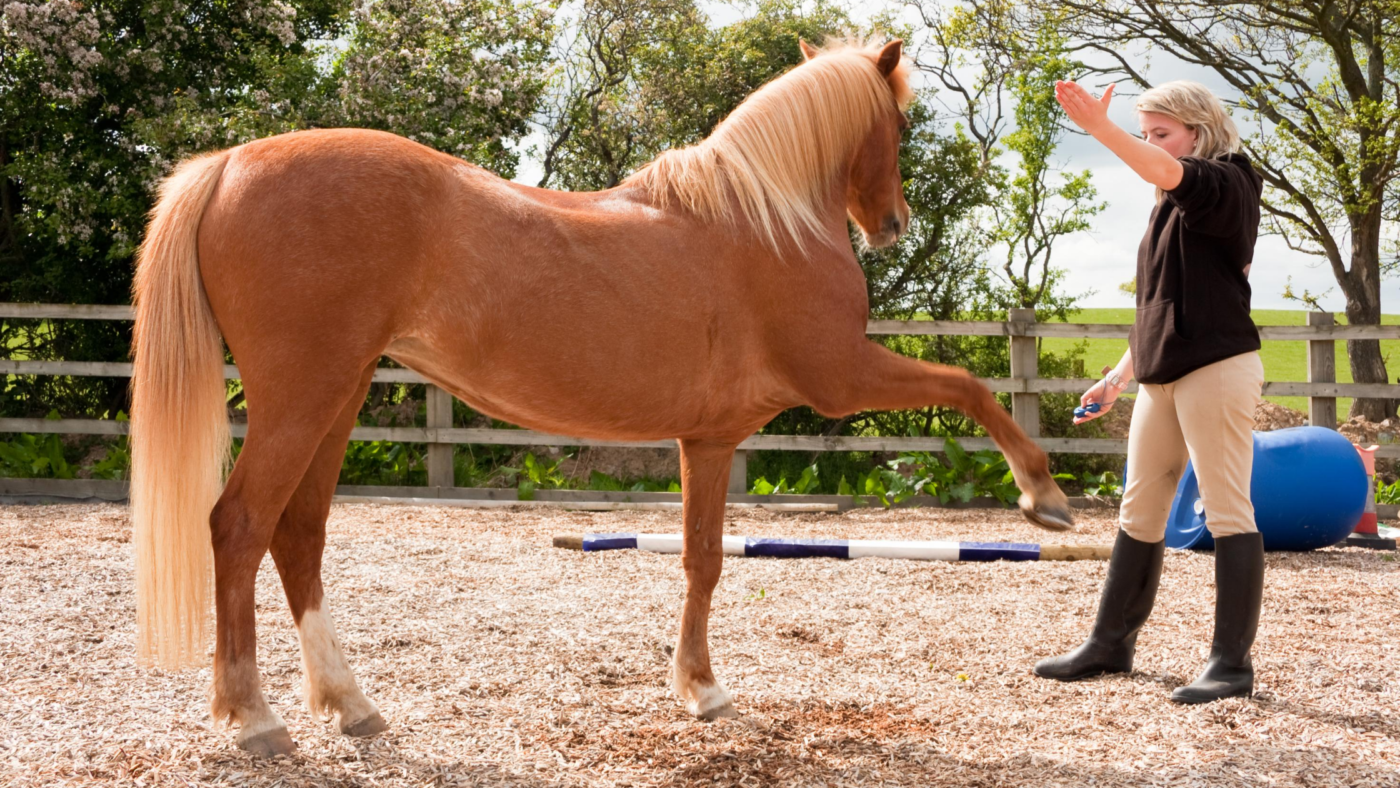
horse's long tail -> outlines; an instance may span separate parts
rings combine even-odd
[[[138,660],[171,669],[204,664],[207,653],[207,623],[212,583],[212,553],[209,517],[221,491],[230,451],[221,335],[205,294],[199,267],[196,241],[202,216],[224,170],[229,154],[223,152],[187,161],[163,182],[139,256],[135,277],[131,436],[132,458],[130,496],[135,550]]]

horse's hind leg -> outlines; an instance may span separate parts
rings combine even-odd
[[[684,493],[682,562],[686,576],[687,590],[673,666],[673,686],[692,714],[702,719],[737,716],[729,694],[714,677],[710,664],[707,629],[713,591],[720,577],[723,557],[722,545],[724,510],[728,480],[735,445],[682,440],[680,446],[682,485]]]
[[[329,613],[325,606],[320,566],[326,537],[325,526],[346,447],[372,377],[374,365],[368,366],[355,395],[345,406],[331,430],[322,441],[311,464],[284,511],[272,537],[271,550],[298,630],[303,658],[303,693],[307,706],[313,713],[334,715],[340,731],[353,736],[366,736],[381,732],[388,727],[374,704],[362,694],[343,654]]]
[[[254,596],[257,571],[284,510],[323,442],[357,388],[364,362],[337,371],[311,363],[289,371],[295,378],[254,380],[245,378],[250,404],[249,430],[242,451],[210,519],[215,568],[217,627],[211,708],[216,719],[236,720],[240,727],[237,739],[239,746],[258,755],[286,754],[296,749],[281,718],[271,709],[262,693],[257,665]]]

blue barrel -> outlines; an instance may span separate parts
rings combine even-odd
[[[1312,426],[1254,433],[1254,451],[1251,493],[1257,527],[1263,537],[1266,551],[1306,551],[1330,546],[1347,538],[1360,518],[1366,504],[1367,476],[1358,452],[1350,441],[1332,429]],[[1213,549],[1213,539],[1205,525],[1210,513],[1203,510],[1195,469],[1188,463],[1169,515],[1166,532],[1166,546],[1175,549]]]

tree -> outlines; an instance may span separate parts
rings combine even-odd
[[[128,301],[133,259],[158,182],[184,156],[274,134],[320,126],[360,125],[394,131],[512,176],[516,162],[515,141],[523,136],[548,74],[549,7],[506,0],[296,0],[92,0],[11,0],[0,9],[0,300],[123,304]],[[113,360],[127,355],[130,324],[104,321],[5,321],[0,327],[0,347],[32,359]],[[8,380],[0,394],[0,411],[29,416],[52,409],[98,416],[125,408],[126,380],[42,377]]]
[[[1065,131],[1054,95],[1055,81],[1069,78],[1083,67],[1068,58],[1057,15],[1028,18],[1007,0],[951,5],[941,2],[915,2],[923,22],[917,64],[940,84],[945,94],[941,103],[957,127],[975,139],[982,154],[983,168],[998,190],[986,206],[988,242],[1002,255],[999,270],[1005,289],[1000,298],[1005,307],[1043,308],[1063,318],[1074,298],[1055,289],[1064,273],[1052,265],[1054,245],[1061,238],[1087,229],[1106,205],[1097,202],[1090,172],[1058,172],[1052,157]],[[1012,160],[1009,172],[998,163],[1006,157]]]
[[[852,25],[844,11],[824,0],[807,7],[793,0],[761,0],[750,18],[715,29],[693,0],[584,0],[572,37],[563,43],[559,72],[541,122],[547,139],[541,153],[543,172],[539,185],[573,190],[609,188],[668,148],[687,145],[701,140],[750,93],[802,60],[798,40],[820,41]]]
[[[1104,56],[1109,64],[1098,71],[1149,88],[1150,82],[1123,50],[1133,42],[1213,70],[1239,94],[1233,102],[1256,127],[1244,145],[1268,186],[1263,203],[1269,230],[1283,237],[1291,248],[1325,258],[1346,300],[1346,316],[1352,325],[1377,325],[1381,319],[1381,276],[1397,271],[1396,222],[1400,220],[1400,6],[1396,0],[1309,0],[1230,2],[1207,0],[1027,0],[1033,5],[1063,13],[1074,49]],[[1347,340],[1353,380],[1363,383],[1388,383],[1386,367],[1377,340]],[[1350,413],[1378,421],[1396,414],[1397,399],[1355,399]]]
[[[358,0],[347,47],[323,82],[337,99],[323,117],[311,118],[320,125],[376,128],[396,133],[483,166],[507,178],[513,177],[519,159],[513,143],[525,135],[548,80],[549,47],[554,35],[551,6],[529,0]]]
[[[657,53],[689,48],[710,35],[705,18],[692,0],[583,0],[575,23],[562,35],[557,74],[541,120],[547,139],[541,155],[542,173],[538,186],[576,190],[596,190],[613,187],[672,140],[665,138],[649,81],[656,76],[648,72],[645,62],[658,59]]]
[[[0,8],[0,190],[4,195],[0,247],[0,300],[123,303],[129,299],[132,254],[140,240],[154,185],[180,152],[149,142],[142,132],[157,117],[173,112],[192,90],[229,100],[243,90],[260,88],[269,63],[308,55],[301,42],[328,34],[335,26],[333,5],[325,2],[201,2],[109,0],[90,2],[15,0]],[[0,348],[35,359],[110,360],[126,356],[130,324],[101,321],[7,321],[0,330]],[[52,407],[97,415],[124,407],[125,379],[10,378],[0,396],[0,407],[19,416],[45,412]]]

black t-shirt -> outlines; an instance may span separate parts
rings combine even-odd
[[[1137,309],[1129,340],[1136,378],[1143,383],[1169,383],[1211,363],[1261,348],[1259,336],[1250,316],[1251,289],[1243,269],[1251,263],[1259,226],[1262,179],[1245,156],[1235,153],[1220,159],[1180,158],[1184,171],[1180,184],[1166,194],[1153,211],[1139,251],[1137,266]]]

